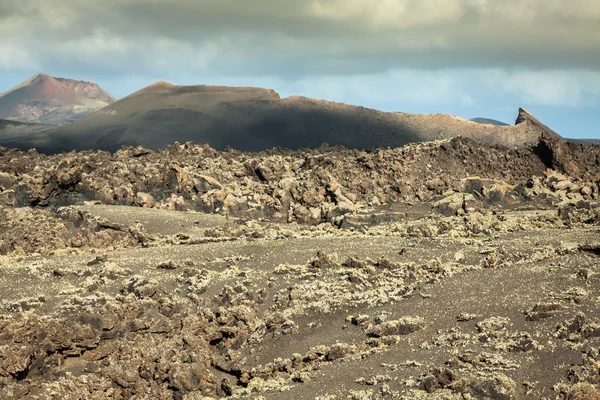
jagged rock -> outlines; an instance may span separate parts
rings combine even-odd
[[[121,291],[124,295],[131,293],[135,294],[138,298],[151,297],[155,295],[159,285],[157,281],[153,279],[147,279],[139,277],[132,277],[126,284],[126,285]]]
[[[537,153],[548,168],[551,168],[560,172],[575,176],[581,173],[581,171],[572,154],[571,154],[573,147],[580,146],[584,144],[562,143],[560,139],[555,136],[548,134],[542,134],[539,142],[536,148]]]
[[[592,198],[593,193],[593,189],[589,186],[586,185],[581,187],[580,192],[584,197],[584,198],[588,199]]]
[[[553,317],[559,314],[565,310],[560,304],[538,304],[526,312],[527,319],[531,321],[537,321]]]
[[[565,190],[570,189],[573,185],[573,183],[571,181],[567,180],[561,180],[563,181],[554,182],[552,186],[554,190]]]
[[[408,227],[407,232],[410,235],[416,237],[433,237],[438,235],[441,229],[437,225],[428,223],[418,223],[420,224],[415,224]]]
[[[378,324],[370,325],[366,330],[366,334],[369,336],[378,338],[393,335],[407,335],[413,333],[422,329],[424,321],[421,317],[406,317],[398,320],[386,321]]]
[[[254,154],[215,151],[204,145],[185,144],[142,155],[134,148],[124,148],[114,154],[99,152],[72,153],[66,156],[44,156],[34,153],[6,152],[1,155],[0,201],[5,205],[42,205],[55,206],[93,201],[105,204],[118,204],[177,210],[195,210],[241,216],[262,216],[291,222],[318,223],[324,220],[345,226],[359,210],[402,201],[433,201],[443,214],[447,214],[476,211],[483,203],[503,207],[529,201],[532,196],[548,196],[552,194],[534,182],[548,170],[543,154],[527,149],[503,149],[481,145],[463,137],[450,140],[369,152],[327,147],[296,152],[279,150]],[[559,144],[581,168],[567,178],[571,183],[568,201],[599,196],[597,185],[597,148]],[[546,178],[548,184],[565,180],[557,175]],[[314,164],[312,168],[300,167],[308,158]],[[259,166],[263,179],[252,177]],[[582,188],[583,194],[572,193],[576,185]],[[524,185],[529,180],[533,186],[525,191]],[[565,174],[561,168],[552,173]],[[374,168],[364,168],[367,163]]]
[[[201,175],[198,180],[198,184],[195,186],[196,190],[200,193],[205,193],[211,190],[220,190],[224,187],[214,178],[206,175]]]
[[[136,192],[135,202],[143,207],[150,208],[154,207],[155,201],[154,197],[147,193],[142,192],[138,192],[137,194]]]
[[[346,357],[351,354],[355,353],[357,351],[357,347],[353,345],[349,345],[345,343],[337,343],[330,348],[326,355],[328,361],[334,361],[338,359]]]
[[[436,202],[432,205],[434,210],[445,216],[458,215],[464,214],[465,198],[466,197],[464,193],[455,193]],[[469,196],[474,197],[471,195],[467,195]]]
[[[476,380],[471,387],[471,394],[477,398],[487,398],[497,400],[510,400],[515,398],[517,393],[517,386],[513,379],[501,373],[497,373],[489,378]]]
[[[491,205],[500,204],[509,204],[517,202],[518,198],[515,185],[511,185],[505,181],[496,179],[486,179],[478,177],[469,177],[461,181],[461,191],[471,194]]]
[[[481,376],[468,373],[461,373],[448,368],[436,368],[423,378],[420,383],[420,388],[430,394],[442,389],[450,389],[457,393],[468,393],[475,398],[482,398],[498,400],[509,400],[515,398],[517,391],[517,385],[512,379],[501,373],[495,373],[490,376],[485,375]]]
[[[338,253],[326,253],[319,251],[314,259],[310,263],[311,267],[319,269],[324,269],[336,266],[339,261]]]
[[[149,241],[149,237],[142,232],[134,229],[129,229],[92,218],[86,214],[68,207],[59,209],[55,212],[25,207],[8,209],[0,207],[0,254],[46,252],[70,247],[85,248],[101,248],[111,246],[126,247],[141,246]]]

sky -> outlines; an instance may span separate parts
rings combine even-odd
[[[182,85],[211,84],[273,88],[282,96],[299,95],[392,111],[453,114],[464,118],[487,117],[514,124],[519,106],[525,108],[564,137],[600,138],[600,0],[193,0],[0,0],[0,93],[41,71],[57,77],[94,81],[118,99],[160,80]]]

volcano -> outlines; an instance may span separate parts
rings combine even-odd
[[[30,123],[38,123],[63,126],[71,123],[96,111],[114,102],[115,98],[94,83],[61,78],[57,78],[41,73],[32,77],[6,92],[0,94],[0,119],[4,119]]]

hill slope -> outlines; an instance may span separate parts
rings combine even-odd
[[[517,146],[537,143],[538,137],[543,133],[559,137],[524,110],[520,110],[518,124],[514,126],[483,125],[457,117],[442,114],[428,115],[384,112],[367,108],[295,96],[282,99],[274,90],[244,87],[202,86],[178,86],[159,81],[69,125],[59,128],[35,142],[38,150],[51,153],[81,149],[98,149],[114,151],[125,145],[140,145],[154,149],[160,149],[176,141],[183,142],[207,143],[220,151],[228,146],[245,151],[258,151],[274,147],[281,147],[293,149],[318,147],[324,143],[354,148],[396,147],[415,142],[422,142],[459,136],[472,138],[482,143],[509,146]],[[27,149],[28,143],[24,142],[19,147]]]
[[[323,142],[354,148],[365,148],[395,146],[463,135],[483,142],[511,146],[535,142],[545,127],[528,122],[530,114],[523,111],[522,123],[517,126],[501,126],[483,125],[445,114],[423,115],[384,112],[345,104],[311,99],[297,96],[282,99],[272,90],[242,87],[202,86],[177,86],[160,81],[55,132],[61,139],[54,150],[65,150],[73,148],[97,148],[116,151],[121,145],[140,145],[157,149],[175,141],[186,142],[207,143],[218,150],[230,146],[237,149],[255,151],[278,146],[288,148],[319,147]]]
[[[8,91],[0,94],[0,118],[33,123],[42,123],[56,125],[66,125],[114,102],[117,100],[94,83],[52,77],[46,74],[38,74]]]
[[[0,119],[0,146],[11,148],[19,148],[25,150],[30,148],[45,147],[46,143],[51,140],[51,134],[57,126],[49,125],[28,123],[16,121]]]

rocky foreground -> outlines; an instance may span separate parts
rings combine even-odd
[[[515,149],[487,146],[462,138],[363,152],[334,147],[298,151],[276,150],[261,153],[219,152],[205,146],[178,143],[161,152],[129,147],[116,152],[78,152],[49,156],[0,148],[0,397],[10,399],[123,399],[132,398],[195,399],[227,397],[277,399],[526,399],[600,399],[600,147],[561,142],[544,136],[536,146]]]

